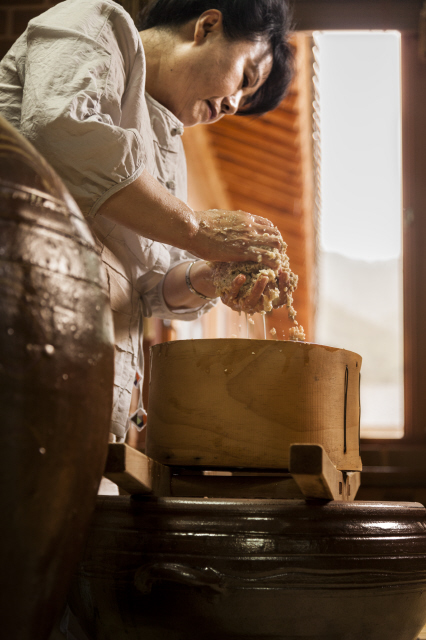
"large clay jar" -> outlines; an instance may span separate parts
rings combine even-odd
[[[104,271],[91,234],[77,206],[54,172],[36,151],[4,119],[0,119],[0,477],[2,513],[0,565],[1,569],[1,636],[8,640],[44,640],[63,607],[69,581],[80,553],[95,500],[106,457],[113,388],[113,330]]]
[[[71,607],[92,640],[303,640],[414,640],[426,619],[426,571],[425,508],[418,503],[308,503],[296,500],[260,500],[148,498],[135,499],[109,496],[98,500],[84,559],[80,566],[71,591]]]

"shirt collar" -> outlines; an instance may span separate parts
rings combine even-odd
[[[146,92],[145,94],[149,111],[152,125],[160,143],[171,142],[171,138],[178,138],[184,133],[184,125],[175,115]]]

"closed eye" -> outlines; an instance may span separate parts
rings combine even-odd
[[[245,87],[249,86],[249,81],[248,76],[244,73],[243,77],[243,81],[242,88],[247,88]]]

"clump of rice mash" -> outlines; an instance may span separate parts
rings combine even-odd
[[[263,294],[263,312],[269,312],[278,307],[278,301],[280,296],[278,275],[282,270],[288,274],[288,280],[285,291],[287,296],[286,306],[288,311],[289,318],[298,326],[295,320],[296,312],[293,306],[293,293],[297,286],[298,276],[290,270],[289,258],[286,253],[287,245],[283,241],[281,250],[275,249],[269,252],[269,256],[275,261],[274,269],[260,262],[256,263],[251,261],[241,262],[210,262],[213,272],[212,276],[217,295],[221,297],[230,293],[234,279],[241,274],[246,275],[246,281],[242,286],[237,297],[237,302],[241,302],[250,295],[257,281],[265,275],[269,278]],[[295,336],[290,339],[304,340],[303,328],[299,327],[297,331],[290,333]]]

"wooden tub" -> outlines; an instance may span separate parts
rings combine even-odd
[[[233,339],[203,339],[163,343],[152,347],[147,438],[147,454],[159,462],[170,465],[275,469],[288,468],[289,446],[293,443],[317,443],[323,445],[335,466],[341,470],[362,470],[359,452],[360,382],[361,356],[349,351],[316,344],[284,341]]]

